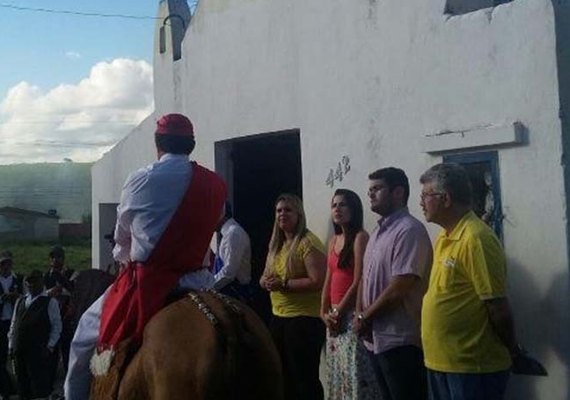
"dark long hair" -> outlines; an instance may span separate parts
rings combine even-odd
[[[361,200],[355,192],[347,189],[337,189],[332,197],[342,196],[350,211],[350,220],[346,226],[345,239],[344,245],[339,255],[338,268],[345,268],[350,266],[354,258],[354,244],[356,236],[363,228],[363,208]],[[334,231],[337,236],[343,233],[342,228],[340,225],[333,222]]]

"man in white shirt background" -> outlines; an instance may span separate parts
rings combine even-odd
[[[230,203],[226,201],[225,206],[224,214],[218,226],[218,243],[214,266],[215,281],[214,288],[222,293],[230,296],[247,303],[251,297],[250,289],[251,273],[251,248],[249,235],[236,221],[233,217],[233,211]]]
[[[35,269],[26,278],[27,294],[16,302],[8,337],[10,353],[14,357],[18,391],[21,399],[37,399],[46,398],[51,394],[53,387],[54,370],[57,366],[57,357],[55,349],[61,335],[62,325],[58,302],[54,298],[48,297],[44,289],[43,273]]]

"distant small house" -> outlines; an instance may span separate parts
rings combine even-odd
[[[91,222],[82,222],[80,223],[59,223],[59,237],[63,240],[71,238],[91,238]]]
[[[57,240],[59,237],[59,217],[53,212],[45,213],[12,207],[0,207],[0,240]]]

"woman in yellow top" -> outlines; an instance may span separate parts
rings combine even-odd
[[[270,292],[273,315],[270,330],[282,360],[285,389],[285,399],[290,400],[322,400],[324,396],[322,386],[319,379],[319,366],[321,349],[325,339],[325,327],[320,318],[320,295],[326,271],[325,262],[325,248],[321,241],[306,228],[306,221],[302,203],[296,195],[282,194],[277,198],[275,220],[267,258],[265,270],[260,280],[261,287]]]

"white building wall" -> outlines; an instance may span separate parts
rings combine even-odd
[[[185,27],[188,26],[191,17],[189,8],[186,0],[160,0],[159,4],[155,29],[154,46],[155,52],[154,63],[154,95],[156,111],[158,115],[171,112],[178,111],[176,104],[180,104],[178,91],[180,90],[179,80],[181,76],[178,70],[177,63],[174,63],[174,52],[180,52],[180,42],[184,36]],[[161,34],[160,29],[164,28],[163,36],[164,52],[160,51]]]
[[[156,108],[162,111],[181,111],[189,115],[195,125],[197,144],[195,158],[213,168],[215,142],[227,138],[298,128],[301,133],[304,200],[310,227],[324,240],[330,232],[328,206],[333,190],[324,183],[330,168],[334,168],[344,155],[351,157],[351,168],[339,186],[354,189],[365,200],[367,173],[384,166],[394,165],[405,169],[412,183],[410,209],[420,219],[418,177],[427,168],[442,159],[424,152],[423,137],[446,131],[483,129],[489,125],[507,127],[517,120],[526,127],[526,143],[489,147],[498,151],[504,220],[504,242],[509,261],[511,292],[520,338],[546,365],[551,375],[547,378],[515,378],[510,386],[509,399],[568,399],[570,350],[565,334],[570,328],[566,307],[568,303],[568,258],[562,152],[554,14],[550,0],[524,0],[451,18],[443,15],[445,0],[375,1],[315,0],[307,3],[259,0],[202,0],[183,43],[183,57],[172,68],[179,70],[177,95],[169,97],[169,89],[163,88]],[[120,185],[127,173],[142,163],[153,161],[152,137],[142,138],[153,130],[151,118],[94,167],[93,221],[97,221],[96,210],[99,201],[118,201]],[[367,227],[372,228],[376,217],[367,212]],[[429,226],[432,235],[439,229]]]
[[[542,379],[515,378],[510,398],[568,398],[567,355],[555,346],[557,328],[569,326],[561,307],[565,302],[551,302],[553,286],[561,276],[568,276],[561,149],[553,9],[549,0],[516,1],[499,7],[450,18],[443,15],[444,1],[374,2],[350,2],[330,0],[308,2],[202,1],[184,42],[185,90],[188,95],[182,108],[196,122],[198,146],[195,157],[213,165],[213,142],[243,135],[297,128],[301,130],[304,199],[310,225],[324,240],[329,231],[328,203],[333,190],[324,184],[328,172],[345,154],[351,158],[351,169],[341,184],[357,191],[364,199],[368,172],[389,164],[405,168],[412,183],[411,210],[421,218],[418,205],[419,174],[442,158],[423,154],[422,137],[447,130],[470,129],[490,125],[507,126],[518,120],[528,129],[528,144],[499,150],[506,251],[509,257],[512,294],[521,339],[547,363],[552,378]],[[552,336],[544,340],[544,326],[552,326]],[[564,300],[569,294],[560,287],[555,296]],[[556,232],[545,247],[544,232]],[[368,228],[374,224],[374,215],[367,213]]]

